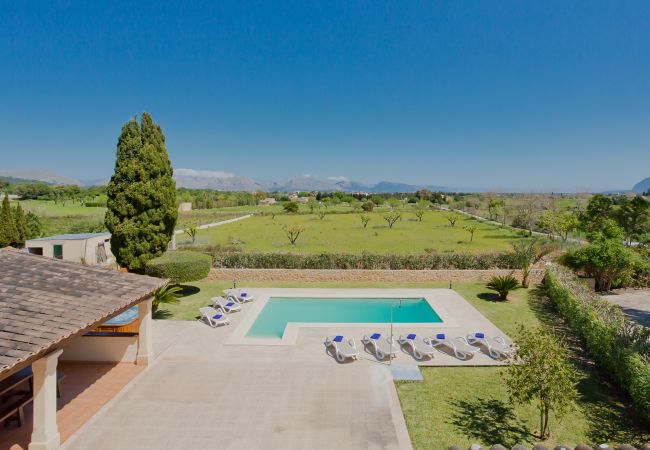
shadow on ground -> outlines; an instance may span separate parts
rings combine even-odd
[[[478,398],[470,400],[454,400],[450,402],[452,410],[457,412],[452,416],[450,423],[456,427],[469,437],[480,442],[498,442],[508,447],[512,445],[530,440],[534,436],[518,418],[513,411],[512,406],[502,401],[490,398]]]
[[[504,302],[504,300],[500,300],[499,295],[495,293],[486,292],[477,294],[477,297],[483,300],[494,302]]]

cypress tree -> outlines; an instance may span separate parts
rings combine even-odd
[[[7,194],[5,194],[0,211],[0,247],[8,246],[17,242],[18,240],[18,236],[12,211]]]
[[[142,116],[141,125],[134,118],[124,125],[118,141],[115,171],[107,188],[108,199],[105,220],[106,226],[111,233],[111,249],[119,265],[135,272],[142,272],[147,261],[163,254],[172,237],[177,218],[176,187],[172,177],[173,172],[165,147],[165,139],[160,126],[154,123],[150,115],[145,112]]]
[[[19,202],[13,212],[13,216],[18,239],[17,239],[15,243],[21,246],[23,246],[27,238],[27,227],[25,215],[21,206]]]

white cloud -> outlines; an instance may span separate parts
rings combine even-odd
[[[344,176],[329,176],[331,177],[327,177],[327,179],[332,181],[339,182],[343,182],[348,181],[348,178]]]
[[[174,169],[174,174],[177,175],[194,177],[203,178],[229,178],[234,177],[234,174],[222,171],[201,170],[197,170],[184,168]]]

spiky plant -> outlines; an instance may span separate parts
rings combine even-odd
[[[515,290],[521,287],[517,279],[511,275],[506,275],[504,276],[496,276],[492,277],[486,285],[487,289],[493,290],[497,292],[499,296],[499,300],[505,301],[510,291]]]

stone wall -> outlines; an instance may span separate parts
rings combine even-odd
[[[288,269],[245,269],[213,268],[208,276],[208,280],[216,280],[267,281],[320,282],[432,282],[488,281],[492,276],[501,276],[511,274],[519,278],[520,272],[507,269],[477,270],[359,270],[355,269],[343,270]],[[529,279],[531,283],[540,283],[544,275],[544,269],[532,269]]]

